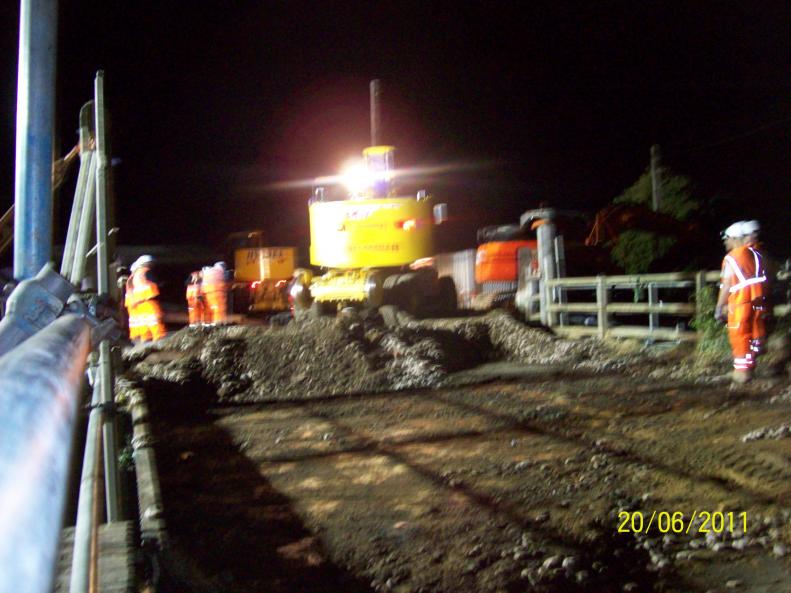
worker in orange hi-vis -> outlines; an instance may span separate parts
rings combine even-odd
[[[202,272],[203,276],[202,285],[203,292],[206,300],[206,314],[208,323],[215,324],[225,323],[227,319],[227,285],[225,277],[226,270],[224,262],[218,262],[210,267],[204,267]]]
[[[124,303],[127,309],[129,318],[129,334],[130,340],[143,342],[160,339],[166,333],[161,309],[157,299],[159,295],[158,285],[150,279],[149,274],[154,261],[150,255],[142,255],[130,267],[131,274],[127,281]]]
[[[733,357],[733,383],[745,383],[751,380],[756,361],[756,356],[751,348],[753,339],[753,325],[756,312],[763,304],[766,279],[760,254],[754,249],[745,244],[741,221],[728,227],[722,234],[728,254],[723,259],[720,290],[715,311],[715,318],[720,321],[726,321]]]
[[[768,298],[771,291],[768,281],[763,283],[763,291],[761,301],[754,303],[753,327],[751,345],[751,351],[756,357],[764,353],[766,348],[766,319],[770,312],[771,305]],[[760,223],[756,220],[741,222],[743,235],[742,240],[745,246],[758,253],[765,267],[772,271],[772,265],[764,258],[763,249],[759,239]],[[767,276],[772,278],[772,273]]]
[[[189,325],[203,324],[206,320],[205,299],[202,288],[202,273],[199,271],[195,271],[190,274],[187,282],[186,291],[186,295]]]

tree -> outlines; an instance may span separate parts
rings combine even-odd
[[[693,190],[691,180],[685,176],[669,174],[667,167],[660,169],[662,193],[659,211],[672,216],[681,221],[685,221],[700,208],[700,204],[692,195]],[[642,205],[648,207],[652,207],[652,187],[650,170],[646,170],[634,184],[613,200],[613,203],[630,203]]]
[[[668,235],[646,230],[632,229],[623,232],[611,246],[611,256],[614,262],[625,270],[626,274],[639,274],[648,272],[653,263],[665,257],[678,241],[678,235]],[[671,216],[679,221],[687,221],[700,207],[700,203],[692,196],[692,185],[690,179],[684,176],[670,174],[667,169],[662,169],[662,191],[659,212]],[[652,207],[652,187],[650,171],[646,170],[634,184],[613,200],[613,204],[635,204],[648,208]]]

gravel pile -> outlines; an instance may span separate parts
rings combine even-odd
[[[527,326],[502,310],[495,310],[482,317],[472,318],[429,320],[415,323],[428,327],[443,328],[465,339],[483,334],[491,350],[491,360],[509,360],[531,364],[565,364],[572,368],[595,368],[608,371],[618,364],[611,361],[612,356],[596,340],[569,340],[561,339],[546,331]]]
[[[535,364],[568,364],[570,368],[584,367],[604,369],[613,365],[594,341],[563,341],[543,331],[526,326],[505,313],[495,311],[482,317],[421,321],[407,319],[398,327],[386,327],[380,318],[363,319],[353,314],[273,328],[238,326],[185,328],[154,344],[141,345],[127,350],[123,356],[138,375],[169,382],[184,383],[199,380],[208,385],[222,402],[256,402],[290,399],[304,399],[329,395],[434,387],[442,385],[448,374],[494,360],[509,360]]]
[[[791,436],[791,427],[787,424],[783,424],[775,428],[769,427],[763,427],[747,433],[741,437],[741,441],[746,443],[752,441],[767,439],[777,440]]]

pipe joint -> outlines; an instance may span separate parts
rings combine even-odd
[[[50,324],[61,314],[70,295],[74,292],[74,288],[68,281],[55,271],[51,263],[47,263],[35,277],[20,282],[10,295],[6,304],[6,314],[0,323],[0,355],[4,354]]]

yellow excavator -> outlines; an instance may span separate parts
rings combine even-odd
[[[265,244],[263,231],[234,232],[226,239],[229,249],[232,253],[234,265],[234,273],[232,287],[234,312],[244,313],[273,314],[288,311],[289,307],[288,296],[288,284],[293,275],[296,261],[296,248],[288,246],[270,246]]]
[[[362,159],[338,176],[316,186],[309,203],[310,237],[310,263],[325,270],[320,277],[305,269],[296,270],[291,289],[295,317],[330,314],[344,307],[374,309],[384,305],[393,305],[414,315],[444,314],[456,308],[456,289],[451,277],[438,277],[433,265],[433,227],[447,218],[447,205],[435,203],[424,190],[407,193],[397,187],[398,175],[394,162],[395,146],[378,144],[378,81],[371,82],[372,145],[363,150]]]

